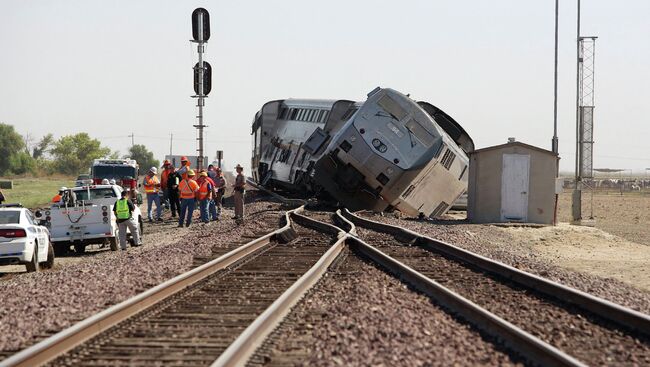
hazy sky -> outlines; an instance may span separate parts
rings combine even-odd
[[[549,149],[552,135],[553,101],[553,33],[554,1],[479,0],[467,1],[306,1],[58,1],[0,0],[0,122],[14,124],[20,133],[29,133],[38,138],[51,131],[57,136],[84,131],[124,154],[130,145],[133,131],[136,143],[147,145],[160,158],[169,151],[169,135],[174,133],[174,154],[195,154],[195,107],[192,88],[192,66],[196,61],[196,47],[191,42],[190,12],[200,5],[210,11],[212,34],[205,57],[213,66],[213,87],[205,108],[207,131],[206,151],[212,160],[217,149],[223,149],[227,161],[250,166],[250,126],[254,114],[266,101],[291,97],[365,100],[366,93],[377,86],[390,87],[439,106],[464,126],[479,147],[503,143],[510,137]],[[597,35],[596,60],[595,167],[650,169],[650,128],[647,107],[650,100],[650,0],[583,0],[582,35]],[[575,142],[575,1],[561,0],[560,45],[559,137],[562,170],[573,170]]]

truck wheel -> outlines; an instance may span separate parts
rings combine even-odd
[[[49,243],[48,247],[47,260],[41,266],[46,269],[50,269],[53,268],[55,255],[53,247],[51,243]]]
[[[118,244],[117,237],[112,237],[108,239],[111,251],[118,251]]]
[[[30,262],[26,264],[26,268],[27,272],[37,272],[39,268],[37,252],[38,248],[37,244],[36,243],[34,250],[32,258]]]
[[[66,255],[69,249],[69,244],[67,243],[56,243],[52,246],[54,247],[54,252],[55,256],[62,256]]]
[[[75,244],[74,247],[76,253],[79,254],[84,254],[86,249],[86,246],[83,244]]]

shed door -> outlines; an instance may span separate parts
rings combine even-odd
[[[501,221],[527,221],[528,200],[530,155],[503,154],[502,171],[501,194]]]

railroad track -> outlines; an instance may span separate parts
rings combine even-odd
[[[414,283],[422,283],[425,278],[470,302],[485,312],[510,324],[507,329],[514,330],[513,325],[535,339],[538,346],[552,347],[557,352],[566,351],[564,362],[576,364],[582,363],[598,365],[650,365],[650,316],[638,312],[588,294],[522,271],[443,242],[434,240],[405,229],[372,221],[344,211],[341,215],[363,229],[357,228],[360,240],[356,247],[366,255],[375,259],[393,272],[397,271],[394,263],[400,263],[417,271],[423,276],[421,280],[414,279]],[[494,325],[485,324],[483,328],[488,332],[495,333]],[[457,306],[449,308],[470,310],[468,305]],[[522,347],[511,341],[512,348]]]
[[[647,337],[649,317],[478,256],[446,244],[430,245],[435,241],[403,229],[374,222],[340,211],[333,221],[329,213],[311,214],[312,218],[300,214],[302,207],[286,213],[283,227],[121,304],[117,305],[1,362],[2,366],[35,365],[53,361],[53,365],[140,365],[163,364],[234,366],[250,363],[264,365],[268,359],[268,338],[306,293],[332,265],[342,261],[340,256],[358,255],[394,275],[464,321],[468,322],[531,364],[577,366],[603,359],[585,359],[573,349],[567,351],[564,344],[552,344],[555,340],[519,324],[489,303],[466,290],[474,287],[504,287],[484,273],[498,273],[518,286],[514,293],[525,296],[541,284],[538,293],[567,299],[577,308],[587,308],[592,315],[609,320],[598,326],[618,332],[621,338],[634,338],[639,353],[650,348]],[[455,265],[445,263],[450,256],[463,263],[475,261],[465,274]],[[628,363],[645,363],[647,357],[637,353]],[[609,352],[591,348],[589,353],[610,356]],[[306,355],[298,350],[292,357],[294,363]],[[451,280],[459,273],[463,275],[460,287]],[[356,228],[353,222],[369,229],[384,233],[379,234]],[[444,253],[445,257],[432,257],[432,250]],[[605,338],[604,344],[623,340]],[[403,242],[398,245],[392,236],[396,236]],[[614,360],[605,360],[604,364],[615,364]],[[527,304],[516,304],[521,308],[528,308]],[[551,328],[551,334],[561,331]],[[369,245],[364,239],[379,246]],[[359,271],[352,268],[343,272]]]

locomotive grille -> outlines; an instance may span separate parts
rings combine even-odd
[[[431,214],[432,217],[437,217],[443,214],[445,211],[449,206],[450,205],[443,201],[442,201]]]
[[[441,164],[448,170],[449,170],[456,156],[452,151],[448,149],[443,156],[441,160]]]
[[[406,190],[402,196],[403,198],[407,198],[413,191],[415,188],[415,186],[414,185],[410,185],[408,189]]]

